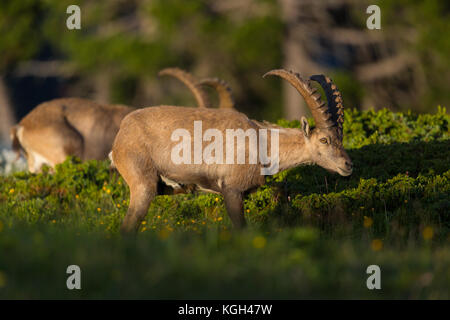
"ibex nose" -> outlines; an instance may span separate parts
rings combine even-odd
[[[353,166],[352,162],[346,161],[345,164],[347,167],[352,168]]]

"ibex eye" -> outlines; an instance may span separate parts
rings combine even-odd
[[[321,138],[319,141],[324,144],[328,144],[326,143],[328,142],[326,138]]]

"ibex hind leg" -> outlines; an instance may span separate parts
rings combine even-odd
[[[118,154],[113,150],[113,156],[117,169],[128,185],[130,189],[130,204],[126,215],[124,219],[120,230],[122,234],[128,234],[137,232],[142,221],[147,214],[150,203],[155,197],[157,194],[157,190],[158,178],[156,172],[146,164],[146,159],[142,159],[142,155],[121,152]]]
[[[243,204],[242,193],[234,190],[225,190],[221,193],[224,197],[227,212],[232,222],[233,226],[237,229],[241,229],[246,226],[246,222],[243,211]]]
[[[130,204],[126,215],[124,219],[120,230],[122,234],[126,234],[133,233],[137,232],[142,221],[145,217],[148,211],[150,203],[155,197],[157,193],[157,185],[156,181],[150,181],[144,184],[145,183],[130,186]]]

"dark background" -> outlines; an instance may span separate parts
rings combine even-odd
[[[419,1],[409,0],[362,1],[358,0],[195,0],[98,0],[94,1],[56,0],[2,0],[0,5],[0,112],[2,137],[6,141],[10,126],[41,102],[59,97],[75,96],[93,99],[106,103],[121,103],[137,107],[165,104],[194,105],[194,100],[188,90],[176,81],[156,76],[161,68],[176,66],[190,71],[197,77],[221,77],[232,86],[238,109],[257,119],[275,120],[282,117],[292,119],[308,112],[298,94],[279,79],[262,80],[261,75],[272,69],[282,67],[296,71],[305,77],[319,72],[331,76],[341,90],[347,108],[368,109],[412,110],[417,113],[434,113],[439,105],[446,106],[450,100],[448,85],[450,78],[450,47],[449,2],[440,0]],[[367,8],[372,3],[381,7],[381,30],[366,29]],[[67,30],[67,6],[77,4],[81,9],[81,30]]]

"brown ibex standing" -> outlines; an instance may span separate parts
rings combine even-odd
[[[134,109],[123,105],[103,105],[90,100],[78,98],[61,98],[42,103],[35,108],[20,121],[11,131],[12,146],[18,155],[22,151],[27,159],[29,171],[33,173],[38,172],[44,164],[54,167],[57,163],[61,163],[69,156],[76,156],[83,160],[105,160],[111,150],[114,138],[118,131],[121,120]],[[184,83],[193,93],[197,101],[198,107],[207,107],[207,97],[190,74],[180,69],[164,69],[161,74],[170,74]]]
[[[255,130],[258,142],[265,140],[259,129],[277,129],[279,136],[278,152],[279,170],[283,170],[303,164],[316,164],[346,177],[352,173],[352,163],[342,145],[343,106],[341,95],[331,80],[323,76],[310,77],[322,85],[328,97],[328,105],[322,102],[316,89],[298,75],[284,70],[274,70],[265,75],[279,75],[296,88],[306,101],[316,122],[316,128],[311,130],[306,119],[301,119],[302,129],[282,128],[268,123],[253,121],[243,114],[231,109],[218,109],[174,107],[169,106],[153,107],[138,110],[126,116],[122,122],[114,142],[111,157],[120,173],[130,188],[130,204],[121,228],[121,232],[133,232],[137,230],[141,221],[147,213],[149,205],[157,193],[157,182],[161,176],[181,184],[196,184],[202,188],[223,194],[227,211],[235,228],[245,226],[243,211],[243,197],[244,193],[265,183],[265,177],[261,173],[267,163],[260,159],[255,163],[233,164],[220,162],[208,163],[195,161],[195,122],[201,122],[202,129],[223,134],[230,130],[239,130],[247,132]],[[186,154],[194,154],[194,163],[175,163],[172,158],[174,150],[179,144],[173,140],[174,132],[180,128],[194,137],[194,147],[186,149]],[[249,159],[252,151],[246,144],[244,152]],[[229,149],[224,141],[220,141],[219,145],[224,146],[228,154]],[[231,155],[234,160],[234,148]],[[271,151],[272,146],[266,145]]]

